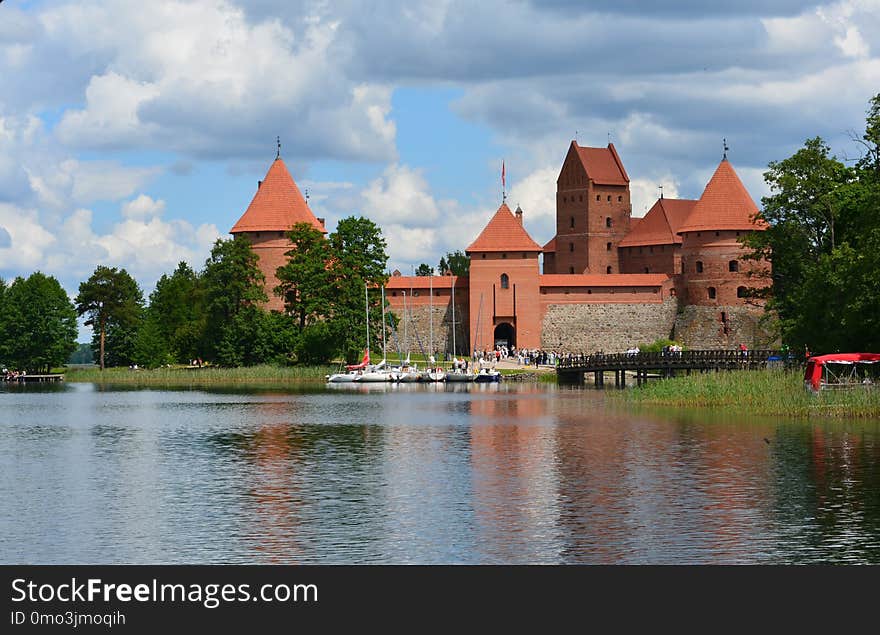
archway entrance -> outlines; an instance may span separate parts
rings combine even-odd
[[[505,323],[498,324],[494,331],[494,343],[495,347],[503,345],[510,349],[515,348],[515,328],[509,323]]]

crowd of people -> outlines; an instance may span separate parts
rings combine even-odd
[[[10,370],[4,367],[2,370],[2,374],[0,374],[0,380],[5,381],[17,381],[22,380],[27,375],[26,371]]]

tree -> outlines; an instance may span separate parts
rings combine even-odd
[[[385,271],[387,263],[386,244],[379,227],[369,219],[351,217],[340,220],[336,230],[325,239],[321,233],[305,223],[295,226],[289,236],[295,247],[287,253],[288,262],[276,271],[281,284],[274,291],[284,297],[286,310],[295,317],[296,333],[295,353],[298,361],[308,363],[328,360],[333,354],[342,353],[349,361],[359,357],[364,346],[365,288],[375,289],[370,295],[371,316],[381,316],[378,288],[388,280]]]
[[[434,275],[434,269],[425,263],[421,263],[415,270],[415,275],[424,277],[426,276],[430,276]]]
[[[146,320],[152,321],[157,329],[157,334],[164,340],[166,349],[172,360],[180,363],[187,362],[201,355],[199,349],[205,325],[205,313],[204,290],[201,277],[184,262],[180,262],[174,272],[169,276],[163,274],[150,297]]]
[[[456,276],[469,276],[470,259],[466,254],[461,251],[446,253],[446,256],[441,258],[438,269],[441,275],[445,275],[449,273]]]
[[[330,265],[330,247],[322,232],[309,223],[296,223],[288,234],[293,249],[285,253],[288,262],[275,271],[280,283],[273,291],[284,299],[285,310],[296,319],[300,330],[326,316],[332,293]]]
[[[0,300],[0,333],[4,348],[4,360],[10,367],[23,369],[29,372],[50,372],[52,367],[64,364],[76,348],[77,324],[75,310],[67,294],[54,277],[35,272],[26,279],[17,277],[8,289],[3,285]]]
[[[204,356],[224,365],[237,365],[254,361],[258,357],[252,352],[259,342],[247,337],[259,326],[252,323],[265,313],[260,305],[268,299],[263,289],[264,277],[258,265],[258,256],[254,253],[248,240],[244,236],[238,235],[231,239],[216,241],[202,273],[205,303],[205,327],[202,345]]]
[[[338,221],[337,228],[328,238],[331,260],[329,264],[332,280],[334,299],[329,315],[330,327],[346,360],[353,362],[362,354],[364,341],[361,335],[365,319],[364,294],[365,287],[376,289],[387,282],[386,268],[387,264],[386,242],[379,227],[369,219],[350,217]],[[380,295],[375,292],[369,295],[371,316],[375,318],[381,315]]]
[[[111,332],[110,345],[112,349],[111,357],[114,364],[123,364],[132,358],[134,338],[142,315],[143,303],[143,295],[135,280],[123,269],[112,268],[101,265],[97,267],[91,277],[79,285],[79,293],[75,299],[77,315],[88,315],[85,325],[93,327],[98,351],[100,368],[104,370],[108,339],[108,332]]]
[[[766,231],[754,232],[742,239],[751,252],[748,258],[767,258],[772,260],[772,286],[767,306],[778,314],[782,338],[787,344],[800,348],[806,346],[812,351],[865,350],[880,345],[877,329],[880,312],[880,256],[880,181],[877,177],[877,142],[880,138],[880,98],[880,94],[871,100],[863,143],[867,152],[854,167],[848,167],[831,155],[829,147],[818,137],[807,140],[803,148],[787,159],[771,162],[765,175],[771,194],[762,199],[763,209],[758,215],[770,224]]]

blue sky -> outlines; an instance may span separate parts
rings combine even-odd
[[[39,270],[57,276],[72,295],[97,264],[126,267],[149,294],[157,278],[183,260],[201,268],[216,237],[224,236],[245,209],[275,155],[275,136],[282,137],[282,155],[317,216],[326,218],[331,229],[344,216],[363,213],[381,225],[388,241],[391,267],[407,273],[420,262],[435,264],[445,252],[466,247],[500,203],[500,165],[506,162],[510,203],[523,206],[526,228],[539,243],[553,236],[555,178],[574,134],[582,145],[603,146],[610,135],[632,179],[633,214],[643,215],[663,183],[665,195],[697,198],[720,158],[722,138],[728,138],[731,160],[758,203],[766,192],[761,175],[769,161],[789,157],[809,136],[822,135],[841,159],[859,156],[851,135],[861,130],[868,101],[880,88],[880,0],[695,2],[525,0],[356,2],[351,0],[156,0],[148,5],[130,0],[3,1],[0,5],[0,276],[7,279]]]

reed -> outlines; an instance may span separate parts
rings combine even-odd
[[[323,381],[326,375],[336,371],[337,366],[297,366],[285,367],[270,365],[231,368],[209,367],[198,368],[178,367],[133,370],[126,368],[109,368],[102,371],[96,368],[80,368],[68,369],[65,375],[66,381],[150,386],[209,386],[270,384],[274,385],[307,382]]]
[[[858,387],[848,390],[825,390],[815,395],[804,388],[802,374],[795,372],[787,372],[778,368],[759,371],[736,371],[699,374],[656,381],[640,388],[614,393],[616,398],[638,406],[700,407],[778,416],[808,417],[880,418],[880,389]]]

